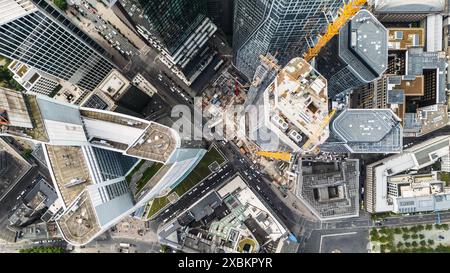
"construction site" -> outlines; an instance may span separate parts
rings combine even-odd
[[[295,187],[297,175],[293,170],[296,161],[300,158],[331,160],[337,156],[332,153],[320,151],[320,146],[329,138],[329,125],[335,117],[339,106],[328,100],[327,87],[327,81],[309,62],[313,64],[315,59],[321,51],[360,10],[366,2],[365,0],[354,0],[344,4],[323,34],[318,36],[302,58],[294,58],[284,67],[280,66],[276,57],[278,53],[262,55],[259,58],[260,63],[251,82],[244,82],[238,73],[233,73],[233,69],[226,69],[213,85],[212,89],[205,92],[202,103],[203,110],[214,120],[209,127],[224,126],[224,138],[234,141],[243,154],[247,155],[254,163],[259,163],[276,183],[287,189]],[[255,113],[248,109],[253,106],[257,106],[258,118],[256,122],[250,120],[255,118]],[[236,106],[240,106],[240,110],[236,110]]]

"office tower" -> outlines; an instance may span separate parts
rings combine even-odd
[[[207,151],[203,149],[182,148],[180,137],[176,131],[163,125],[145,120],[118,113],[76,106],[58,101],[39,95],[27,95],[0,87],[0,107],[1,111],[0,136],[13,136],[26,139],[43,145],[43,151],[50,175],[58,195],[60,206],[51,217],[55,219],[63,237],[73,245],[84,245],[108,229],[123,218],[145,205],[154,198],[165,195],[183,180],[197,164]],[[146,160],[142,163],[152,169],[153,176],[146,176],[147,180],[138,185],[137,181],[131,181],[126,175],[138,160]]]
[[[227,37],[231,38],[233,30],[233,12],[234,0],[207,0],[207,14],[210,19],[215,23],[220,30],[222,30]]]
[[[106,57],[107,53],[104,49],[74,24],[54,6],[45,0],[5,0],[0,3],[0,55],[16,60],[56,77],[70,82],[80,87],[86,91],[92,91],[110,72],[114,66]]]
[[[386,28],[367,10],[361,10],[345,25],[340,30],[339,35],[334,37],[321,51],[317,60],[317,68],[322,75],[328,80],[328,89],[329,97],[333,99],[339,94],[360,86],[371,82],[380,77],[387,68],[388,60],[388,33]]]
[[[186,0],[134,0],[120,2],[130,17],[133,24],[137,30],[147,41],[160,50],[164,58],[160,58],[164,63],[178,72],[177,75],[188,85],[192,84],[195,80],[212,60],[216,50],[209,46],[208,42],[217,29],[214,23],[206,16],[207,12],[207,5],[206,0],[198,0],[194,1]]]
[[[346,109],[343,111],[339,112],[329,125],[330,132],[330,136],[326,142],[320,146],[321,150],[327,152],[350,153],[398,153],[402,152],[403,129],[399,117],[390,109]]]
[[[302,54],[307,47],[309,41],[316,39],[317,35],[325,30],[328,22],[336,13],[338,9],[344,3],[340,0],[235,0],[234,15],[233,47],[235,51],[235,63],[237,68],[251,80],[259,63],[259,55],[272,54],[279,60],[281,65],[285,65],[292,57],[302,56]]]

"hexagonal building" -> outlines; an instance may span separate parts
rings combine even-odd
[[[321,52],[317,59],[317,69],[328,81],[328,90],[329,98],[333,99],[336,95],[377,79],[387,69],[388,57],[388,30],[375,18],[373,14],[366,10],[361,10],[340,30],[339,35],[334,37]]]

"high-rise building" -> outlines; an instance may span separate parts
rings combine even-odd
[[[276,58],[280,60],[281,65],[286,64],[291,58],[302,55],[308,44],[308,40],[313,41],[319,33],[323,32],[328,22],[336,13],[338,8],[342,6],[343,1],[339,0],[235,0],[234,15],[233,47],[235,51],[235,63],[237,68],[251,80],[259,63],[259,55],[264,55],[268,53],[274,54],[277,53]]]
[[[194,1],[186,0],[132,0],[130,1],[120,1],[121,5],[127,12],[132,23],[140,35],[156,48],[161,51],[162,55],[161,60],[168,66],[177,72],[176,74],[188,85],[194,82],[195,80],[212,60],[215,53],[214,49],[209,46],[208,42],[217,29],[216,25],[207,17],[207,5],[206,0],[198,0]]]
[[[55,210],[51,217],[55,219],[63,237],[73,245],[84,245],[108,229],[123,218],[140,208],[156,197],[165,195],[181,182],[197,164],[207,151],[203,149],[181,148],[181,138],[176,131],[161,124],[113,112],[76,106],[60,102],[41,95],[24,95],[18,92],[0,88],[0,107],[1,111],[0,135],[19,137],[42,144],[44,156],[54,185],[60,201],[60,208]],[[141,158],[154,175],[146,178],[140,184],[124,177]]]
[[[233,12],[234,0],[207,0],[207,14],[210,19],[216,24],[218,28],[222,30],[227,37],[231,38],[233,30]]]
[[[79,86],[86,91],[92,91],[110,72],[114,66],[106,57],[107,53],[101,46],[75,25],[52,4],[44,0],[6,0],[0,2],[0,55],[19,61],[46,73]]]
[[[322,76],[307,62],[303,59],[299,58],[294,58],[280,71],[256,101],[255,105],[259,107],[257,115],[258,120],[256,122],[256,115],[249,115],[248,134],[249,138],[265,150],[274,151],[278,151],[311,152],[328,138],[329,134],[328,127],[322,125],[325,124],[328,116],[328,100],[326,79]]]
[[[339,94],[352,89],[371,82],[381,76],[387,68],[388,60],[388,31],[368,10],[361,10],[345,25],[340,30],[339,35],[334,37],[321,51],[317,60],[317,68],[328,81],[329,98],[334,98]]]

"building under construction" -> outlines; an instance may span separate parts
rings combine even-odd
[[[265,90],[256,103],[258,107],[256,116],[249,112],[249,118],[248,135],[250,139],[258,144],[263,150],[274,151],[286,151],[293,152],[310,151],[325,141],[328,137],[328,131],[327,122],[329,113],[328,110],[328,101],[326,80],[308,63],[304,59],[298,58],[294,58],[280,71],[274,80]],[[303,147],[307,144],[307,150]]]

